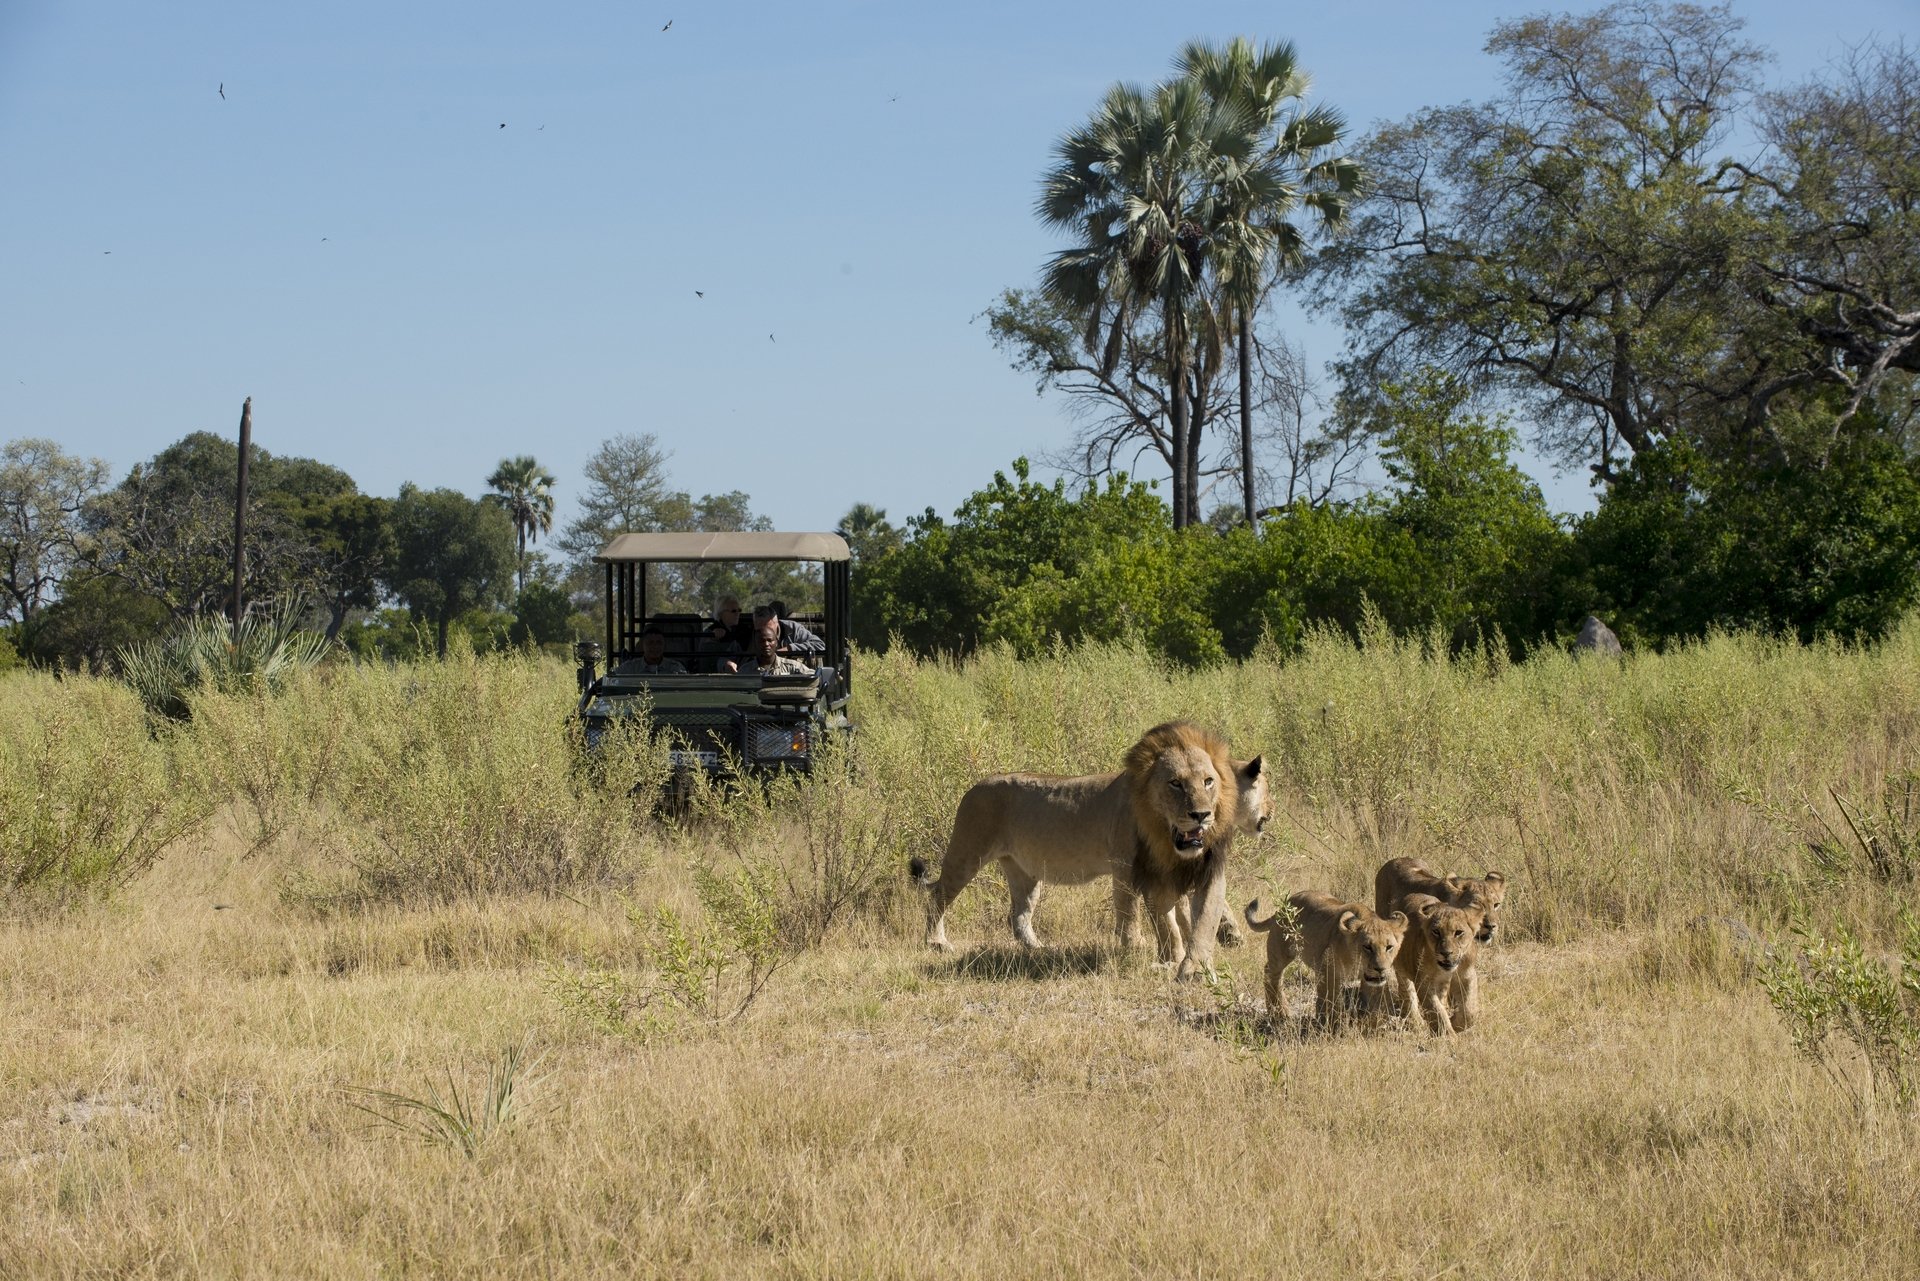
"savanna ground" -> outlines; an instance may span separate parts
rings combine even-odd
[[[572,675],[551,661],[470,657],[410,668],[322,668],[277,698],[203,696],[187,724],[150,733],[136,700],[111,682],[15,676],[0,686],[0,866],[13,886],[0,929],[0,1276],[1081,1276],[1630,1277],[1911,1276],[1920,1271],[1920,1123],[1838,1042],[1824,1066],[1797,1052],[1756,968],[1792,950],[1795,906],[1815,931],[1848,926],[1884,953],[1914,897],[1903,786],[1920,746],[1920,624],[1871,649],[1805,648],[1741,636],[1617,664],[1544,654],[1525,664],[1433,659],[1417,641],[1314,642],[1302,656],[1182,673],[1120,648],[943,665],[883,656],[860,664],[854,768],[662,825],[628,791],[660,775],[657,745],[616,741],[594,771],[575,770],[567,738]],[[956,955],[927,954],[906,857],[937,853],[966,782],[997,769],[1108,770],[1142,727],[1175,714],[1210,723],[1275,766],[1281,808],[1267,834],[1235,850],[1232,902],[1314,886],[1365,899],[1378,861],[1408,853],[1446,870],[1510,877],[1504,940],[1485,957],[1482,1024],[1450,1042],[1401,1024],[1371,1038],[1261,1017],[1259,949],[1224,949],[1218,985],[1181,985],[1109,945],[1105,886],[1043,894],[1039,954],[1010,947],[998,879],[983,876],[949,917]],[[476,1103],[520,1049],[511,1116],[417,1138],[405,1100]],[[1842,800],[1882,838],[1875,852],[1849,834]]]

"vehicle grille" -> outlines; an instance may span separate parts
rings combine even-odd
[[[653,718],[656,725],[675,732],[692,750],[738,750],[739,745],[734,733],[734,720],[727,712],[689,711],[654,709]]]

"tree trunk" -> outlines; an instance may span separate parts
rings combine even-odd
[[[1252,379],[1251,370],[1252,357],[1251,324],[1252,317],[1243,308],[1239,330],[1239,381],[1243,512],[1249,526],[1255,525],[1255,483],[1253,461],[1251,402]]]
[[[1200,500],[1201,422],[1205,421],[1205,415],[1197,411],[1196,402],[1189,400],[1189,425],[1187,451],[1186,480],[1187,490],[1186,506],[1189,525],[1201,524],[1204,519]]]
[[[1188,415],[1185,345],[1179,310],[1175,304],[1167,302],[1165,308],[1172,423],[1171,478],[1174,529],[1183,529],[1192,521],[1193,515],[1188,503],[1188,471],[1190,425]]]
[[[437,642],[437,657],[444,660],[447,654],[449,624],[452,610],[443,609],[438,615],[436,620]]]

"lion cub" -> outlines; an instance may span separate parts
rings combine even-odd
[[[1259,913],[1260,899],[1248,904],[1244,914],[1250,930],[1268,934],[1264,992],[1269,1010],[1282,1019],[1289,1016],[1280,976],[1292,961],[1300,958],[1316,974],[1318,1017],[1331,1024],[1340,1015],[1342,986],[1352,978],[1361,982],[1369,1026],[1377,1026],[1384,1017],[1387,980],[1409,925],[1409,917],[1397,911],[1383,917],[1361,904],[1349,903],[1321,891],[1304,891],[1290,896],[1296,923],[1290,927],[1277,912]]]
[[[1410,894],[1429,895],[1451,906],[1478,909],[1482,912],[1482,923],[1477,937],[1479,942],[1486,943],[1493,941],[1506,890],[1505,878],[1500,872],[1490,871],[1480,878],[1438,877],[1415,859],[1402,857],[1389,861],[1377,871],[1375,881],[1375,911],[1385,914]]]
[[[1478,1010],[1477,946],[1485,915],[1479,907],[1454,907],[1431,895],[1415,893],[1399,899],[1399,907],[1413,922],[1394,965],[1399,978],[1402,1002],[1410,1019],[1423,1015],[1434,1033],[1465,1032],[1476,1022]]]

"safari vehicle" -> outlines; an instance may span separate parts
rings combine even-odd
[[[598,674],[603,645],[590,641],[578,644],[580,713],[590,746],[616,718],[645,714],[654,728],[669,731],[675,775],[669,798],[683,796],[693,770],[721,779],[738,772],[811,771],[818,748],[832,736],[847,736],[852,727],[844,711],[849,700],[850,562],[848,546],[838,534],[762,532],[692,533],[627,533],[614,538],[595,558],[605,571],[605,673]],[[826,654],[800,657],[815,666],[811,674],[764,678],[756,671],[728,672],[730,658],[751,669],[752,659],[721,648],[706,633],[712,594],[723,586],[750,608],[757,600],[756,582],[776,581],[802,603],[789,616],[825,640]],[[632,670],[641,654],[642,633],[652,627],[666,633],[666,655],[685,666],[685,673],[645,674]],[[661,607],[697,603],[700,611]]]

